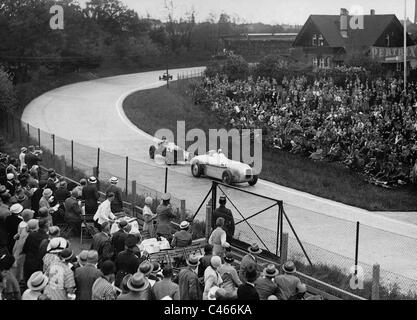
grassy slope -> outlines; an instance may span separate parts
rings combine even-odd
[[[303,157],[285,152],[277,151],[269,152],[264,150],[263,159],[263,170],[261,174],[261,178],[289,187],[354,206],[377,211],[409,211],[416,210],[417,204],[416,189],[412,187],[403,188],[395,190],[388,190],[366,183],[363,177],[335,163],[319,162],[314,162]],[[124,110],[131,121],[147,133],[153,134],[160,128],[170,129],[176,133],[176,120],[186,120],[186,130],[194,128],[199,128],[206,132],[211,128],[219,128],[223,127],[213,113],[207,110],[202,106],[194,105],[190,99],[180,94],[173,84],[169,90],[164,87],[135,93],[126,99],[124,105]]]

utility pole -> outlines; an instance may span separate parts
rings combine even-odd
[[[404,93],[407,94],[407,0],[404,0],[404,58],[403,56],[404,62]]]

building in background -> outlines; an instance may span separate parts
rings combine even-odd
[[[341,65],[352,57],[359,57],[357,56],[369,57],[381,63],[388,64],[394,64],[396,68],[401,66],[401,58],[403,43],[404,32],[403,25],[394,14],[380,15],[375,14],[375,10],[371,10],[370,15],[359,16],[363,18],[363,27],[358,29],[351,28],[351,20],[357,18],[350,15],[346,9],[342,8],[339,15],[310,15],[300,32],[298,34],[293,44],[294,50],[292,56],[298,60],[318,68],[330,68],[334,66]],[[414,43],[407,34],[407,45],[410,46]]]

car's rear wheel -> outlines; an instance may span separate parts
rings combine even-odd
[[[251,186],[253,186],[257,183],[258,179],[258,176],[256,175],[255,174],[249,182],[248,180],[248,184]]]
[[[156,150],[155,146],[151,146],[149,150],[149,155],[151,159],[154,159],[155,158],[155,154]]]
[[[203,169],[201,165],[197,163],[196,163],[191,166],[192,175],[197,178],[201,176],[203,172]]]
[[[233,177],[231,172],[228,170],[227,170],[223,172],[222,177],[222,181],[225,185],[226,184],[230,185],[232,182]]]

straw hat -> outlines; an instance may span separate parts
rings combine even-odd
[[[149,261],[145,261],[141,263],[138,269],[142,274],[146,276],[152,273],[153,269],[153,264]]]
[[[113,184],[117,184],[119,180],[117,177],[113,177],[110,179],[110,183]]]
[[[171,195],[170,193],[167,193],[163,194],[161,198],[163,201],[167,201],[171,199]]]
[[[20,214],[24,209],[22,205],[18,203],[17,204],[13,204],[10,208],[10,212],[13,214]]]
[[[187,265],[193,267],[194,267],[198,266],[200,262],[199,263],[199,259],[197,255],[191,254],[190,254],[186,261]]]
[[[296,272],[296,267],[293,261],[288,261],[282,266],[282,270],[286,273],[289,274],[292,274]]]
[[[265,277],[272,278],[278,275],[279,273],[279,272],[275,266],[274,264],[270,264],[265,268],[263,270],[263,275],[264,273]]]
[[[153,198],[151,197],[146,197],[145,202],[146,205],[151,206],[153,203]]]
[[[93,177],[88,178],[88,182],[92,184],[96,184],[97,183],[97,179],[96,178],[92,176]]]
[[[45,275],[40,271],[37,271],[32,274],[27,282],[27,286],[30,290],[35,291],[42,291],[46,286],[49,280],[47,276]]]
[[[180,224],[180,229],[184,230],[185,229],[189,228],[190,224],[190,223],[186,221],[182,221]]]
[[[53,193],[51,189],[47,188],[43,191],[43,194],[42,192],[43,197],[48,197],[52,196]]]
[[[149,283],[148,279],[146,279],[145,275],[139,272],[138,272],[129,278],[127,285],[128,289],[135,292],[139,292],[143,291],[147,289],[149,285]]]
[[[50,253],[58,253],[62,251],[67,248],[68,248],[69,244],[67,240],[66,239],[61,237],[56,237],[58,238],[52,238],[49,242],[47,248],[47,252]]]

